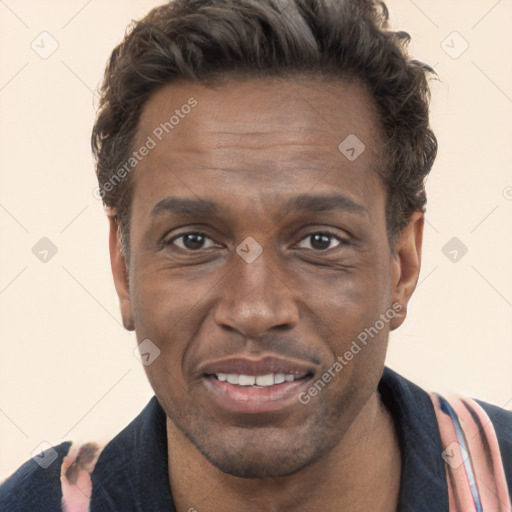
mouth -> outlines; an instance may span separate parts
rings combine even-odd
[[[219,382],[226,382],[230,384],[245,387],[250,387],[254,389],[260,389],[281,384],[287,382],[291,382],[307,377],[305,376],[301,377],[293,374],[275,373],[271,373],[263,375],[248,375],[232,373],[218,373],[213,375]]]
[[[298,404],[297,396],[312,378],[314,374],[314,368],[304,363],[285,360],[271,357],[256,361],[242,358],[226,360],[207,365],[202,372],[202,377],[206,387],[215,405],[228,412],[256,414],[260,413],[281,411]]]

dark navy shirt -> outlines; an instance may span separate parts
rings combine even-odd
[[[102,452],[92,476],[93,488],[91,503],[91,512],[115,511],[124,512],[175,512],[168,477],[166,422],[165,413],[154,397],[137,418],[108,444]],[[428,394],[417,386],[390,370],[386,368],[379,385],[379,391],[395,422],[402,454],[402,473],[398,512],[448,512],[448,495],[444,462],[441,456],[442,448],[435,414]],[[59,456],[49,468],[43,469],[33,460],[28,461],[0,487],[0,512],[19,512],[23,511],[56,512],[61,510],[60,467],[63,458],[69,450],[70,443],[66,442],[54,447]],[[507,477],[508,487],[512,490],[512,412],[487,404],[481,403],[492,421],[497,434]]]

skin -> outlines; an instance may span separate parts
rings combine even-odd
[[[376,390],[384,365],[389,332],[402,323],[420,271],[423,216],[418,211],[390,248],[385,219],[386,192],[376,169],[382,168],[383,142],[371,97],[357,83],[311,81],[295,78],[286,81],[274,79],[229,80],[211,87],[179,82],[162,88],[144,105],[135,146],[139,147],[161,122],[193,96],[199,104],[138,164],[134,176],[129,267],[122,256],[115,217],[111,217],[110,249],[113,274],[125,328],[135,329],[139,343],[150,338],[162,354],[144,370],[167,416],[169,476],[175,504],[180,512],[195,508],[198,512],[322,510],[328,511],[396,511],[400,481],[400,452],[392,419]],[[272,355],[307,363],[314,371],[306,390],[351,346],[352,341],[397,302],[403,308],[306,406],[297,401],[281,410],[259,414],[232,413],[218,406],[198,369],[202,363],[235,356],[257,359]],[[218,202],[220,211],[184,214],[167,211],[151,214],[156,204],[169,196]],[[304,210],[296,199],[303,194],[318,196],[341,194],[359,207],[342,207],[321,211]],[[367,148],[355,161],[349,161],[337,147],[350,134],[356,134]],[[235,250],[250,235],[264,249],[261,255],[249,265]],[[191,238],[175,238],[190,233],[204,233],[195,249],[186,248]],[[313,234],[331,232],[323,249],[314,243]]]

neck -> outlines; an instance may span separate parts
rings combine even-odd
[[[217,512],[231,510],[258,512],[286,512],[299,509],[329,512],[360,512],[370,510],[381,512],[396,512],[400,485],[401,463],[400,449],[391,416],[381,401],[379,395],[375,393],[354,421],[341,441],[328,455],[292,475],[277,478],[245,479],[225,474],[208,462],[195,447],[174,425],[171,421],[167,420],[169,475],[174,502],[178,512]]]

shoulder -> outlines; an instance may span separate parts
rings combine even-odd
[[[62,461],[67,454],[71,446],[71,442],[65,442],[46,450],[38,457],[30,459],[25,463],[11,476],[0,485],[0,510],[7,512],[19,512],[32,509],[41,512],[52,512],[61,510],[61,501],[62,497],[60,479]]]
[[[147,481],[158,482],[162,489],[152,490],[152,495],[161,493],[165,502],[169,501],[168,497],[167,444],[165,421],[165,414],[154,396],[141,413],[128,426],[109,442],[100,448],[95,442],[78,445],[66,442],[48,449],[39,456],[28,461],[6,480],[0,483],[0,512],[25,512],[30,509],[39,512],[60,512],[63,498],[63,488],[66,495],[65,502],[75,504],[79,497],[66,483],[82,482],[78,486],[84,490],[84,482],[79,479],[87,477],[85,484],[90,487],[91,507],[96,510],[112,509],[112,503],[116,503],[116,510],[132,510],[137,495],[143,495],[147,488]],[[61,483],[61,471],[67,478]]]
[[[504,449],[512,449],[512,411],[504,409],[494,405],[479,401],[478,400],[479,405],[484,409],[492,422],[497,434],[498,441],[503,444]]]

